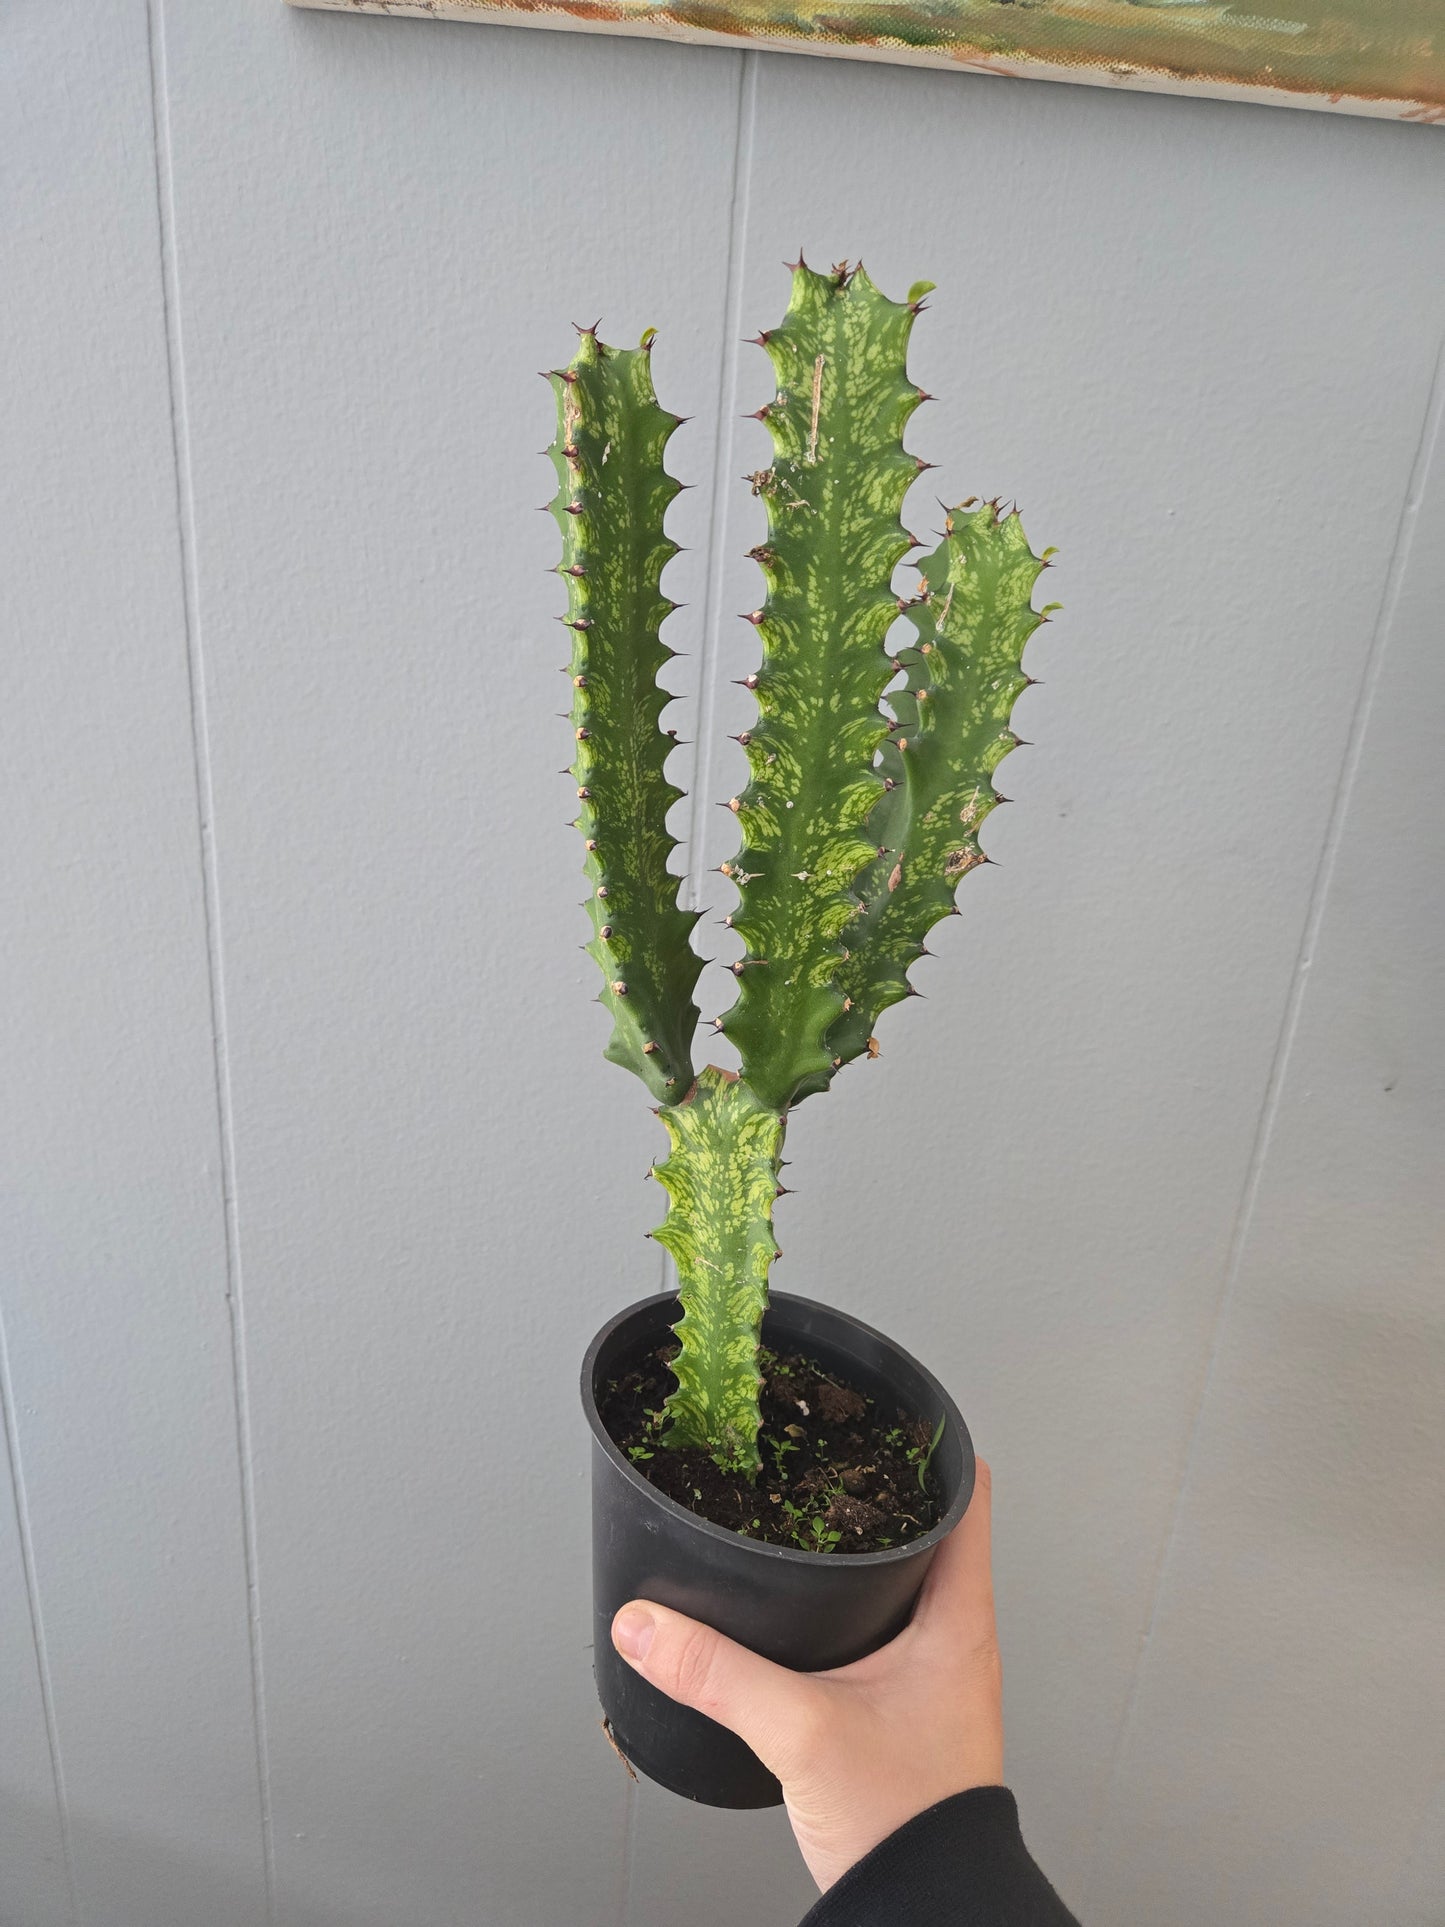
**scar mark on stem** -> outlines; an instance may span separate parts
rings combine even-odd
[[[811,465],[816,465],[823,372],[826,358],[820,353],[815,360],[813,376],[810,432],[807,461]]]

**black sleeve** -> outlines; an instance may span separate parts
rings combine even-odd
[[[947,1798],[900,1827],[845,1873],[811,1909],[799,1927],[1080,1927],[1030,1856],[1021,1835],[1015,1796],[1006,1787],[982,1787]]]

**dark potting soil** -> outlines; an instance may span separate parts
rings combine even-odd
[[[751,1482],[744,1473],[724,1470],[702,1448],[672,1449],[661,1444],[664,1401],[675,1384],[668,1365],[679,1349],[672,1340],[637,1353],[606,1386],[600,1404],[601,1418],[611,1438],[649,1481],[669,1498],[715,1524],[770,1543],[841,1554],[874,1552],[907,1543],[929,1530],[940,1517],[936,1479],[929,1468],[934,1433],[927,1422],[905,1412],[880,1408],[873,1399],[801,1354],[761,1350],[761,1469]]]

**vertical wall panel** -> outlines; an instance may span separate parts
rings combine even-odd
[[[1062,550],[1046,590],[1065,610],[1031,645],[1019,732],[1034,741],[999,776],[1017,806],[990,819],[984,843],[999,864],[973,877],[914,978],[928,999],[884,1015],[879,1062],[852,1068],[794,1120],[778,1282],[845,1304],[892,1329],[951,1380],[997,1468],[997,1535],[1013,1773],[1031,1838],[1068,1894],[1082,1883],[1183,1462],[1274,1048],[1418,437],[1442,323],[1441,160],[1403,129],[1313,122],[1289,114],[775,58],[762,62],[746,232],[743,333],[778,317],[799,239],[816,266],[860,255],[889,292],[925,275],[940,284],[915,332],[917,377],[941,398],[910,425],[909,445],[942,465],[911,498],[921,533],[939,527],[935,495],[1017,498],[1034,541]],[[744,728],[753,635],[731,613],[756,606],[757,571],[731,561],[718,611],[717,729]],[[756,539],[761,509],[741,489],[725,537],[730,558]],[[744,348],[737,408],[752,409],[769,391],[765,357]],[[743,422],[731,475],[766,461],[764,431]],[[734,791],[743,758],[729,746],[716,767],[715,797]],[[727,852],[731,824],[711,809],[708,864]]]
[[[0,475],[7,612],[0,691],[0,898],[6,906],[0,1001],[6,1098],[0,1109],[0,1281],[21,1499],[26,1509],[73,1849],[78,1918],[87,1927],[256,1927],[264,1901],[214,1067],[158,229],[147,11],[141,0],[50,9],[21,0],[0,25],[0,134],[7,297],[0,361],[8,451]],[[41,1927],[56,1903],[16,1899],[5,1868],[0,1888],[20,1927]],[[53,1854],[52,1816],[39,1811],[34,1836]],[[27,1608],[7,1586],[6,1630]]]
[[[609,1312],[658,1284],[660,1193],[642,1182],[659,1135],[642,1088],[604,1061],[572,813],[560,588],[542,575],[558,553],[549,517],[551,396],[534,371],[571,353],[573,320],[626,342],[658,324],[657,378],[678,411],[700,417],[674,446],[677,472],[705,485],[712,473],[740,63],[589,39],[288,13],[265,1],[165,0],[184,351],[236,1126],[242,1288],[247,1320],[280,1919],[295,1927],[450,1927],[459,1920],[611,1923],[623,1905],[625,1776],[600,1735],[588,1653],[586,1446],[574,1380],[586,1338]],[[672,527],[698,550],[707,541],[707,488],[680,502]],[[674,564],[673,593],[698,601],[702,557]],[[677,647],[696,649],[692,614],[675,619]]]
[[[0,1456],[0,1871],[0,1927],[68,1927],[70,1913],[61,1825],[18,1515],[15,1506],[8,1436]]]
[[[783,1810],[736,1813],[699,1808],[649,1783],[639,1787],[630,1890],[630,1909],[623,1927],[673,1927],[681,1921],[703,1921],[710,1927],[743,1921],[767,1927],[793,1927],[817,1898],[817,1891],[798,1852]]]
[[[1322,917],[1303,962],[1303,998],[1238,1280],[1232,1291],[1092,1887],[1102,1919],[1167,1919],[1183,1927],[1235,1917],[1351,1927],[1364,1920],[1428,1927],[1442,1916],[1440,1825],[1445,1797],[1445,1681],[1440,1608],[1445,1571],[1445,1215],[1439,1184],[1445,1161],[1445,831],[1429,800],[1437,778],[1445,703],[1445,467],[1439,448],[1401,530],[1409,544]]]

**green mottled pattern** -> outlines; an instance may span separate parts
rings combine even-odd
[[[733,1074],[708,1066],[686,1099],[659,1111],[670,1138],[670,1155],[653,1169],[670,1196],[668,1218],[654,1234],[676,1261],[684,1314],[675,1329],[682,1348],[673,1365],[678,1385],[665,1404],[670,1424],[664,1443],[706,1447],[721,1461],[754,1470],[758,1463],[758,1334],[767,1299],[767,1277],[775,1252],[772,1217],[784,1128],[783,1119]]]
[[[743,835],[740,855],[726,869],[742,892],[731,922],[744,941],[738,998],[722,1025],[742,1056],[744,1075],[764,1104],[783,1111],[802,1082],[825,1071],[831,1059],[826,1034],[843,1006],[837,981],[842,936],[856,909],[848,890],[876,848],[862,832],[883,785],[873,765],[887,726],[878,702],[893,671],[882,644],[899,607],[890,578],[912,541],[899,520],[902,502],[921,465],[902,448],[903,429],[922,396],[906,375],[906,350],[917,303],[884,298],[861,269],[822,275],[798,264],[783,324],[761,338],[777,375],[777,397],[763,412],[775,448],[772,466],[752,479],[767,508],[769,536],[753,553],[763,569],[768,595],[757,620],[763,659],[755,680],[759,716],[744,738],[751,779],[734,804]]]
[[[743,836],[739,857],[721,866],[740,891],[731,922],[743,940],[737,1002],[721,1023],[741,1053],[742,1073],[690,1069],[699,960],[689,941],[696,917],[679,909],[666,814],[681,794],[663,774],[673,737],[661,729],[665,563],[676,553],[663,519],[678,486],[666,473],[663,454],[677,420],[656,403],[647,350],[613,351],[586,330],[572,364],[551,376],[558,407],[556,516],[569,595],[578,822],[586,842],[593,940],[615,1029],[606,1055],[638,1072],[658,1099],[671,1150],[653,1171],[670,1196],[666,1220],[654,1235],[676,1261],[682,1310],[664,1443],[706,1449],[723,1465],[758,1469],[758,1342],[775,1248],[772,1219],[787,1110],[868,1048],[878,1014],[910,992],[907,973],[932,925],[952,910],[958,880],[983,860],[977,831],[998,800],[991,775],[1017,740],[1009,726],[1026,639],[1047,615],[1031,605],[1040,568],[1016,517],[990,506],[954,511],[912,604],[896,598],[892,572],[913,543],[899,515],[921,463],[903,449],[903,430],[923,394],[906,376],[907,341],[927,283],[893,303],[858,269],[819,274],[798,263],[784,322],[761,338],[776,372],[777,395],[763,412],[775,450],[771,466],[750,479],[767,506],[768,538],[753,553],[765,577],[755,722],[742,736],[751,779],[732,804]],[[885,639],[900,609],[913,620],[918,643],[891,657]]]
[[[658,671],[673,652],[660,640],[660,625],[673,606],[660,589],[662,569],[678,548],[664,533],[665,510],[681,486],[664,471],[664,450],[678,420],[656,402],[649,365],[649,336],[637,350],[614,350],[585,331],[571,366],[550,376],[557,400],[558,432],[551,454],[560,484],[552,507],[564,540],[560,572],[568,587],[576,786],[594,935],[587,948],[604,973],[601,998],[614,1020],[606,1057],[636,1072],[663,1103],[681,1097],[692,1083],[691,1052],[698,1014],[692,995],[702,964],[688,941],[697,915],[678,908],[678,878],[668,870],[674,843],[665,820],[681,793],[663,773],[674,739],[659,726],[669,695],[657,685]]]
[[[1024,645],[1048,613],[1033,610],[1031,593],[1046,560],[1033,555],[1017,515],[988,504],[949,515],[944,542],[921,566],[923,595],[908,611],[919,635],[919,644],[900,653],[906,684],[887,697],[895,718],[879,768],[892,785],[869,820],[869,834],[882,849],[856,886],[863,908],[844,938],[848,953],[837,976],[849,1004],[828,1035],[833,1058],[848,1061],[866,1050],[878,1013],[909,994],[908,968],[922,953],[929,928],[952,911],[958,881],[984,860],[977,836],[982,823],[998,802],[991,774],[1018,741],[1008,724],[1013,704],[1029,680],[1020,667]]]

